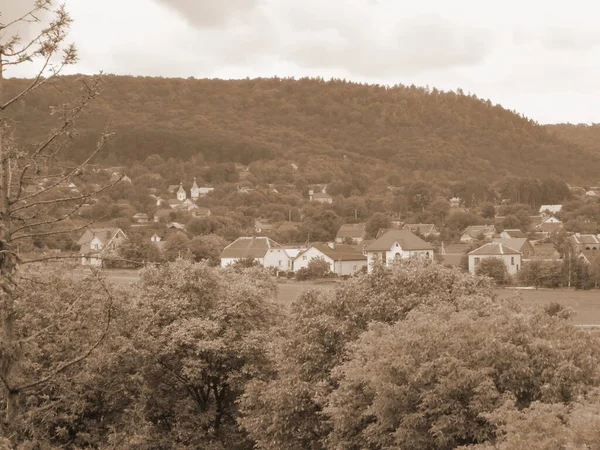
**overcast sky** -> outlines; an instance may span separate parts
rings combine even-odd
[[[93,73],[102,70],[107,73],[172,77],[214,77],[223,78],[311,76],[332,77],[383,84],[427,85],[446,90],[459,88],[518,112],[541,123],[571,122],[599,123],[600,116],[600,3],[590,0],[505,0],[499,3],[476,0],[416,0],[412,2],[387,0],[67,0],[66,4],[74,20],[70,37],[79,49],[80,61],[70,72]],[[32,0],[0,0],[0,10],[4,21]],[[12,71],[9,76],[25,76],[28,72]]]

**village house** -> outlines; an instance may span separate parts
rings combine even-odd
[[[192,215],[195,217],[204,218],[202,217],[207,217],[211,215],[211,211],[209,208],[203,207],[197,207],[192,211]]]
[[[403,228],[411,231],[416,234],[426,237],[438,237],[440,234],[435,225],[436,224],[405,224]]]
[[[292,270],[292,259],[285,248],[268,237],[240,237],[226,247],[221,254],[221,267],[225,267],[241,259],[252,258],[266,268],[276,268],[285,271]]]
[[[461,242],[472,242],[482,239],[491,239],[496,232],[494,225],[477,225],[467,227],[463,232],[460,239]]]
[[[452,197],[449,201],[451,209],[452,208],[458,208],[460,207],[461,199],[458,197]]]
[[[215,190],[214,189],[213,187],[199,187],[197,191],[199,197],[204,197]]]
[[[536,253],[534,248],[527,238],[493,238],[491,242],[502,244],[506,246],[515,250],[519,251],[524,259],[529,259]]]
[[[559,213],[562,211],[563,205],[542,205],[539,210],[540,215],[554,215]]]
[[[575,234],[569,237],[569,239],[572,244],[577,253],[587,250],[594,251],[600,250],[600,235],[575,233]]]
[[[200,189],[197,184],[196,177],[194,177],[192,186],[190,190],[190,193],[191,199],[196,200],[200,197]]]
[[[482,260],[489,258],[497,258],[503,261],[510,275],[516,275],[521,267],[521,254],[520,252],[501,243],[495,243],[488,243],[468,253],[468,267],[470,273],[475,274],[478,266]]]
[[[499,235],[499,237],[504,239],[521,238],[525,238],[528,236],[522,230],[518,229],[504,229]]]
[[[600,252],[591,250],[582,250],[576,257],[587,264],[592,264],[596,262],[600,261]]]
[[[355,244],[359,244],[363,242],[365,235],[365,223],[359,223],[357,224],[343,224],[338,231],[335,240],[335,242],[340,244],[345,243],[350,241]]]
[[[332,243],[326,244],[315,244],[300,252],[293,262],[293,269],[295,272],[300,269],[308,267],[309,262],[316,258],[323,258],[329,265],[330,271],[340,276],[351,276],[362,270],[366,269],[367,265],[367,257],[357,248],[349,245]]]
[[[368,273],[372,272],[374,263],[381,262],[386,265],[402,259],[406,259],[417,256],[428,258],[433,258],[434,250],[432,245],[417,236],[409,230],[403,230],[389,229],[380,234],[374,241],[365,246],[364,250],[368,259]]]
[[[87,228],[77,242],[80,247],[81,264],[97,267],[101,267],[105,259],[115,254],[119,246],[126,238],[125,233],[119,228]]]
[[[554,234],[559,232],[565,228],[561,220],[551,215],[546,215],[542,217],[541,221],[534,226],[533,229],[534,232],[543,233],[544,237],[549,237]]]
[[[309,202],[327,203],[331,204],[333,202],[333,198],[329,195],[325,193],[316,193],[312,190],[309,190]]]
[[[254,228],[255,233],[261,234],[262,233],[269,233],[273,231],[275,227],[274,226],[274,225],[265,220],[256,219],[255,221]]]
[[[145,224],[149,222],[149,219],[148,214],[139,212],[133,215],[133,221],[138,224]]]

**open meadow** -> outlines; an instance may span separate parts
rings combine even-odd
[[[574,314],[573,320],[576,325],[600,325],[600,290],[580,291],[569,289],[509,289],[496,289],[497,294],[502,298],[517,297],[526,305],[535,306],[545,305],[556,302],[573,310]],[[311,289],[318,289],[329,290],[335,287],[336,282],[303,282],[287,281],[279,284],[278,289],[277,303],[285,307],[289,306],[298,296],[301,292]],[[134,282],[139,278],[136,270],[106,270],[105,273],[110,281],[117,285],[126,285]]]

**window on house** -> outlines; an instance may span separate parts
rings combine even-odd
[[[401,259],[401,255],[400,253],[396,253],[394,256],[394,258],[397,262],[398,261]]]
[[[429,256],[429,252],[426,252],[426,257],[429,258],[430,254]]]
[[[357,266],[355,264],[353,267],[353,271],[356,271],[357,270]]]
[[[477,257],[475,258],[474,259],[474,264],[477,265],[480,263],[480,259],[481,258]]]
[[[511,257],[511,265],[515,266],[513,265],[515,265],[514,257]]]
[[[278,260],[278,265],[281,266],[282,266],[282,261],[280,260]]]
[[[399,247],[399,244],[397,243],[394,245],[397,247]]]
[[[382,260],[385,264],[386,260],[386,252],[382,252]]]

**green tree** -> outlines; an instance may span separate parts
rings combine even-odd
[[[382,229],[389,228],[390,224],[389,218],[386,214],[382,213],[376,213],[365,223],[365,234],[367,239],[374,239],[381,228]]]
[[[480,276],[486,276],[492,278],[497,284],[501,285],[509,283],[510,279],[506,266],[503,260],[499,258],[495,258],[484,258],[477,266],[476,270],[476,274]]]
[[[179,258],[183,258],[187,254],[190,244],[190,240],[185,233],[178,231],[169,236],[164,242],[163,252],[165,257],[167,261],[174,261]]]
[[[495,217],[496,213],[495,207],[494,207],[493,203],[484,203],[481,208],[481,213],[482,217],[488,219],[492,219]]]
[[[296,273],[296,278],[301,281],[303,280],[323,278],[330,276],[332,274],[330,264],[322,257],[317,257],[310,260],[306,268],[299,269]]]

